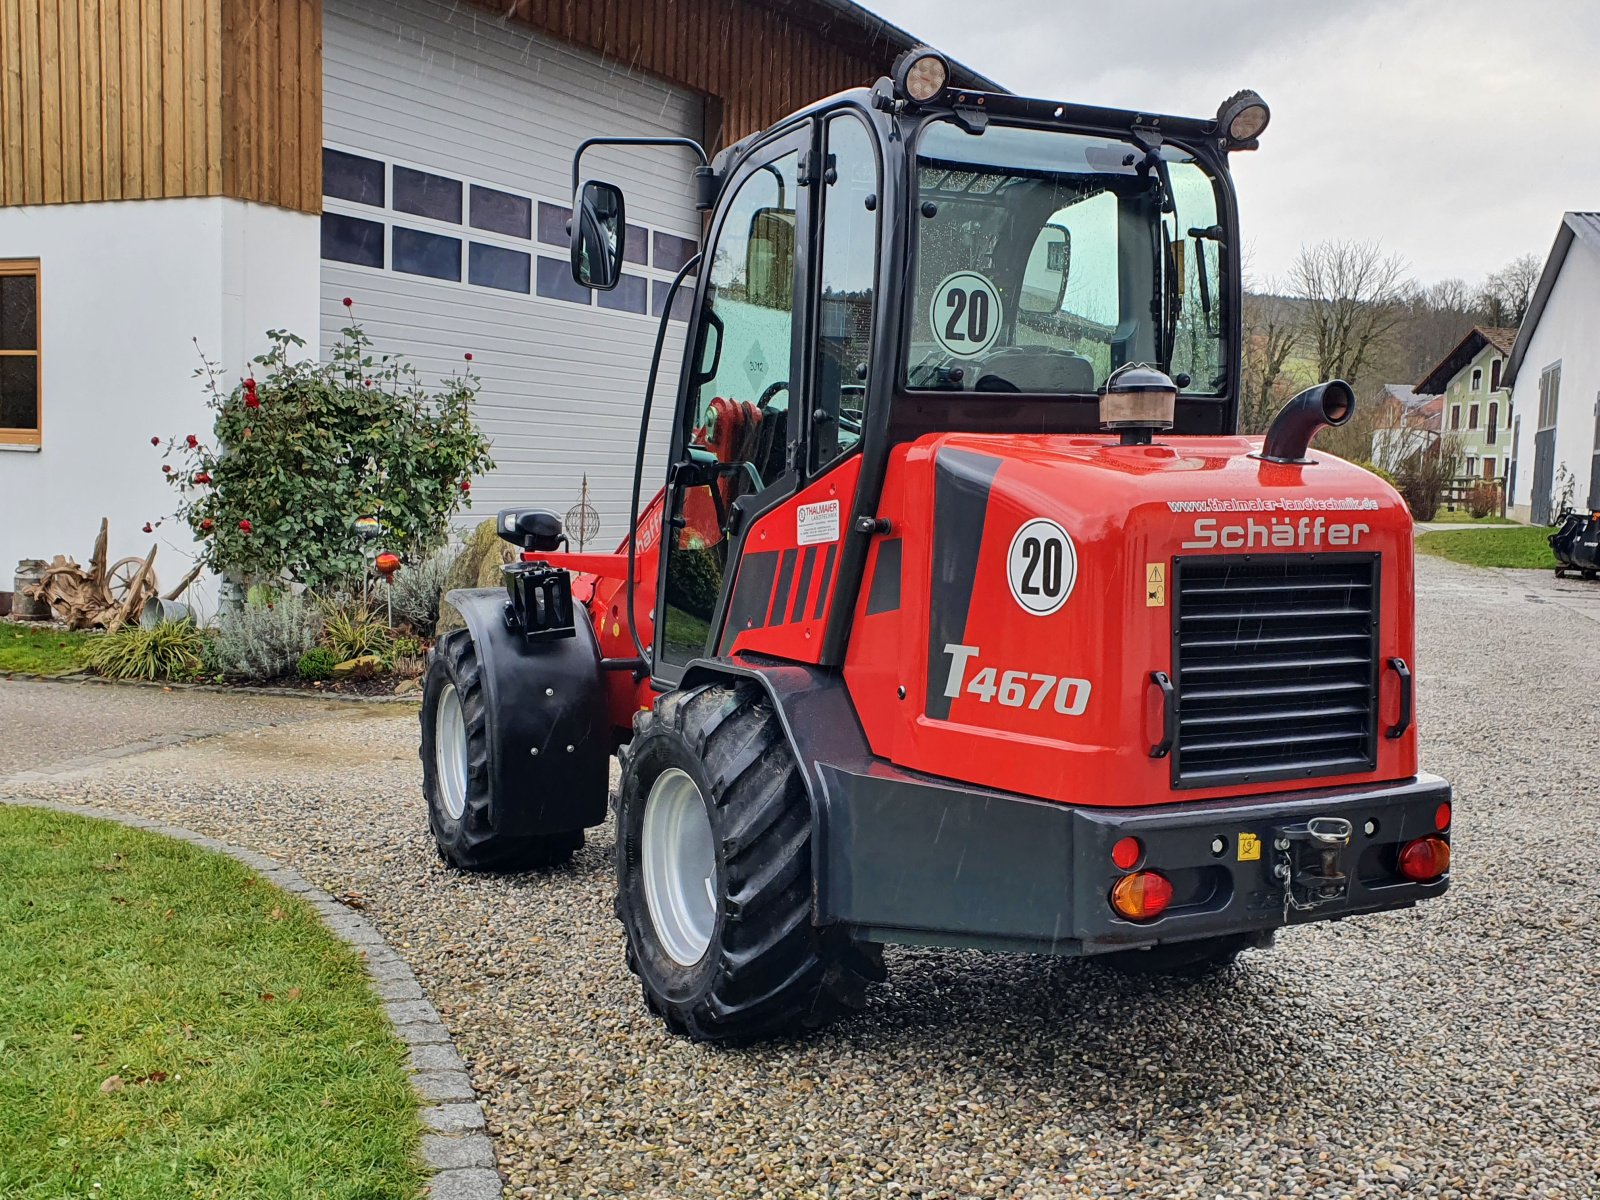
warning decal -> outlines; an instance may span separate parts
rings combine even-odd
[[[1165,607],[1165,563],[1150,563],[1146,565],[1145,586],[1145,598],[1148,607]]]

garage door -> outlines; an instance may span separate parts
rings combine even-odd
[[[591,294],[570,282],[566,239],[572,151],[583,138],[600,134],[702,136],[705,110],[700,96],[636,74],[467,5],[426,0],[328,0],[325,10],[324,189],[321,338],[325,354],[349,319],[344,298],[380,352],[402,352],[428,383],[468,365],[483,380],[477,415],[492,440],[496,469],[474,485],[474,521],[502,506],[532,503],[564,514],[577,503],[585,474],[601,529],[588,548],[612,548],[624,535],[642,394],[662,300],[675,270],[693,253],[700,222],[690,199],[690,155],[673,148],[586,154],[585,175],[616,181],[628,194],[628,268],[616,291]],[[660,393],[644,496],[659,484],[670,405]],[[662,380],[665,390],[677,379],[683,324],[672,322]]]

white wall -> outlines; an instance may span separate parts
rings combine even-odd
[[[318,351],[319,219],[238,200],[208,198],[0,208],[0,257],[39,258],[42,446],[30,451],[0,448],[0,590],[8,590],[17,560],[67,554],[87,565],[101,516],[111,518],[110,559],[143,554],[158,543],[157,572],[165,588],[175,585],[193,564],[193,543],[186,527],[172,520],[147,536],[141,526],[173,513],[177,493],[162,481],[161,452],[150,445],[151,436],[209,435],[210,424],[199,382],[193,376],[201,351],[224,367],[231,381],[265,345],[265,328],[287,328],[307,340],[306,353]],[[197,597],[213,610],[212,588]]]
[[[1546,367],[1558,361],[1562,364],[1556,428],[1555,460],[1557,472],[1563,464],[1576,480],[1572,503],[1581,507],[1588,497],[1595,428],[1597,396],[1600,392],[1600,253],[1581,239],[1575,238],[1522,360],[1513,391],[1513,408],[1520,420],[1520,439],[1516,448],[1517,477],[1510,501],[1520,519],[1526,520],[1531,508],[1540,377]]]

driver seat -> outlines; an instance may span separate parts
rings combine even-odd
[[[1096,390],[1095,372],[1090,360],[1073,352],[1052,347],[1023,345],[1003,348],[992,353],[983,360],[975,387],[979,391],[1016,391],[1024,393],[1070,393],[1093,394]]]

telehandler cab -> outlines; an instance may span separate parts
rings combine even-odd
[[[955,89],[941,55],[918,48],[874,86],[834,95],[707,159],[693,142],[697,204],[710,213],[703,255],[684,266],[665,301],[641,426],[630,535],[614,554],[570,553],[552,514],[504,510],[498,531],[523,550],[500,589],[450,593],[467,627],[442,638],[430,659],[421,716],[424,789],[440,854],[460,868],[523,868],[566,861],[608,813],[609,756],[617,753],[616,908],[647,1003],[671,1028],[697,1039],[747,1039],[789,1032],[860,1004],[890,942],[1097,957],[1135,970],[1204,971],[1290,925],[1406,907],[1448,888],[1451,788],[1417,768],[1411,518],[1397,493],[1373,475],[1307,447],[1317,428],[1349,420],[1355,397],[1337,380],[1294,397],[1264,438],[1239,436],[1241,245],[1227,155],[1255,147],[1269,109],[1247,91],[1200,120]],[[589,288],[618,284],[628,226],[621,192],[580,174],[586,148],[651,139],[593,139],[574,159],[573,274]],[[694,276],[663,488],[639,512],[649,410],[672,300]]]

